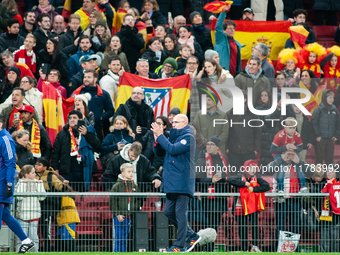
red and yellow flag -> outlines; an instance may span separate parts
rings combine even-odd
[[[202,8],[205,10],[214,13],[221,13],[225,7],[232,4],[234,2],[232,1],[216,1],[208,3]]]
[[[144,102],[154,109],[155,118],[162,115],[167,117],[170,109],[177,107],[180,109],[181,113],[186,114],[187,110],[188,101],[190,97],[191,89],[191,83],[189,75],[185,75],[169,79],[162,79],[154,80],[145,78],[129,73],[125,72],[121,78],[118,87],[118,96],[116,104],[116,108],[117,110],[120,104],[124,104],[131,96],[132,91],[134,87],[141,87],[144,91]]]
[[[291,27],[291,21],[234,21],[237,25],[234,37],[240,44],[245,46],[241,50],[241,60],[247,60],[251,57],[252,49],[258,43],[264,43],[269,46],[270,52],[269,59],[276,61],[279,53],[284,48],[286,40],[290,37],[289,30],[290,25]],[[214,45],[215,43],[215,30],[217,19],[211,21],[211,37]]]
[[[309,101],[305,103],[303,103],[304,107],[312,114],[315,109],[319,106],[319,101],[322,97],[322,93],[324,89],[324,86],[321,86],[315,91],[314,96],[311,92],[311,97]],[[300,81],[299,83],[299,87],[304,89],[307,90],[308,90],[304,84]],[[306,97],[307,96],[303,93],[300,93],[300,97],[301,99]],[[311,119],[311,116],[308,117]]]
[[[69,19],[69,18],[72,13],[71,8],[71,4],[72,0],[65,0],[62,12],[62,16],[67,19]]]
[[[46,130],[49,136],[51,142],[53,146],[57,133],[62,130],[62,129],[65,124],[63,109],[62,97],[59,91],[51,85],[44,82],[42,84],[43,99],[43,103],[45,114],[45,118]]]
[[[302,25],[297,25],[299,26],[292,26],[289,28],[290,34],[290,38],[293,42],[295,46],[296,49],[299,50],[304,46],[306,41],[309,34],[309,30],[308,32]]]

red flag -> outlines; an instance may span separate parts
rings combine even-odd
[[[302,25],[297,25],[299,26],[291,26],[289,29],[291,42],[292,40],[297,50],[302,48],[305,44],[307,38],[309,34],[309,30],[308,32]]]
[[[214,13],[221,13],[225,7],[232,4],[234,2],[232,1],[215,1],[213,2],[208,3],[202,8],[205,9],[207,11]]]

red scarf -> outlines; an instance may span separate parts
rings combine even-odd
[[[319,218],[324,221],[332,221],[332,211],[330,209],[330,204],[329,197],[324,197],[323,205],[321,214]],[[334,183],[338,181],[334,178],[331,180],[333,184]],[[328,178],[327,181],[329,180]]]
[[[71,127],[69,125],[69,131],[71,138],[71,151],[70,155],[71,157],[73,156],[77,156],[77,160],[79,164],[81,161],[81,155],[78,150],[79,148],[78,144],[77,143],[76,139],[74,135]],[[82,136],[79,136],[79,140],[81,137]]]
[[[212,178],[214,174],[212,170],[213,170],[212,165],[213,167],[213,162],[210,154],[206,152],[205,151],[205,155],[207,170],[206,169],[207,177],[208,178]],[[218,151],[217,151],[219,155],[223,165],[223,169],[227,169],[228,166],[226,161],[223,156],[223,155],[219,148]]]
[[[32,119],[33,124],[32,122],[31,139],[32,149],[32,153],[35,158],[40,158],[41,156],[41,151],[40,147],[41,137],[39,125],[35,119]],[[23,122],[21,119],[19,126],[18,124],[17,130],[24,129]]]

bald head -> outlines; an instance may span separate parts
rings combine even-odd
[[[65,21],[63,16],[59,15],[58,15],[54,17],[53,24],[53,29],[55,33],[59,34],[63,32],[64,32],[65,28]]]
[[[177,129],[182,129],[188,125],[188,119],[186,115],[184,114],[179,114],[175,116],[172,123],[172,128]]]
[[[141,104],[143,99],[144,99],[144,92],[142,88],[140,87],[136,87],[132,90],[131,99],[132,101],[138,104]]]

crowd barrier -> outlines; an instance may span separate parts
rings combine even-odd
[[[171,246],[176,239],[176,230],[164,214],[165,194],[150,191],[135,193],[115,193],[107,191],[97,192],[54,192],[38,193],[34,192],[14,193],[15,201],[11,209],[11,213],[18,218],[19,213],[17,209],[20,199],[36,196],[46,196],[45,200],[41,202],[41,216],[38,227],[38,237],[39,251],[103,251],[110,252],[119,250],[124,251],[161,251]],[[265,194],[264,209],[247,216],[242,215],[239,198],[239,194],[234,191],[219,193],[217,189],[213,190],[210,185],[209,192],[195,192],[195,197],[191,198],[188,210],[188,223],[196,232],[205,228],[214,228],[217,232],[216,242],[202,246],[197,244],[196,251],[231,251],[250,250],[252,245],[256,245],[261,251],[276,252],[278,248],[279,231],[287,231],[300,235],[296,249],[302,252],[325,252],[330,251],[339,252],[339,226],[338,217],[333,216],[333,221],[320,221],[321,210],[317,218],[312,206],[323,209],[324,199],[328,197],[328,193],[288,193],[280,194],[270,191]],[[114,227],[115,221],[108,202],[127,201],[129,197],[131,202],[141,203],[139,209],[131,211],[130,226],[123,226],[128,233],[126,240],[121,236],[116,235],[116,231],[123,230]],[[8,240],[8,244],[0,244],[2,250],[8,249],[12,251],[16,249],[16,236],[11,236]],[[283,245],[281,243],[279,249],[291,249],[287,243]],[[2,233],[6,232],[6,226],[3,224]],[[72,223],[77,223],[74,232]],[[122,241],[116,242],[116,237]],[[75,203],[70,202],[71,197]],[[60,205],[63,210],[58,210]],[[129,222],[126,217],[125,222]]]

